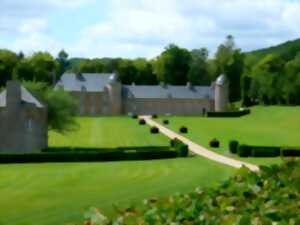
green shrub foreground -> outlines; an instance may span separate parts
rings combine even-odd
[[[163,199],[154,199],[145,200],[143,205],[138,208],[133,206],[123,210],[118,210],[119,216],[112,221],[103,215],[96,209],[91,209],[85,216],[85,225],[163,225],[167,224],[178,225],[261,225],[293,225],[300,224],[300,172],[300,161],[286,161],[284,164],[267,167],[261,167],[261,172],[257,174],[245,168],[240,169],[234,176],[220,184],[217,188],[209,189],[198,188],[193,192],[186,194],[179,194]]]

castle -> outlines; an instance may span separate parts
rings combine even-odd
[[[62,89],[72,94],[77,100],[79,104],[78,114],[82,116],[109,116],[130,115],[134,114],[141,115],[149,115],[153,114],[164,115],[193,116],[204,116],[208,112],[213,111],[222,112],[227,111],[228,103],[228,82],[225,75],[219,76],[216,81],[210,86],[194,86],[189,83],[185,86],[175,86],[164,84],[152,86],[138,85],[122,85],[116,74],[91,74],[83,73],[81,74],[64,74],[56,85],[55,89]]]

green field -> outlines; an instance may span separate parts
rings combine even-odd
[[[234,139],[243,144],[255,145],[278,146],[300,146],[300,107],[279,107],[274,106],[270,107],[253,107],[250,115],[239,118],[210,118],[188,117],[169,117],[170,123],[168,127],[177,132],[182,125],[189,127],[189,133],[185,135],[187,137],[205,147],[209,148],[209,141],[214,138],[217,138],[221,143],[221,149],[211,149],[217,152],[228,155],[228,144],[230,140]],[[248,159],[242,159],[247,161],[259,164],[266,164],[277,163],[281,161],[279,158],[273,158],[265,159],[252,158]],[[162,117],[158,121],[162,122]]]
[[[129,162],[99,163],[55,164],[0,165],[0,225],[30,225],[34,224],[43,225],[56,225],[65,224],[68,222],[78,222],[83,219],[83,214],[88,208],[93,206],[98,207],[104,211],[107,215],[113,215],[113,209],[112,205],[116,203],[122,206],[128,206],[133,202],[141,202],[146,198],[154,196],[165,196],[179,192],[187,192],[192,190],[197,186],[208,186],[213,185],[224,179],[232,173],[233,169],[210,161],[199,157],[193,157],[195,158],[166,160]]]
[[[110,118],[109,117],[105,118],[79,118],[77,119],[80,129],[74,132],[63,135],[53,132],[49,132],[49,147],[84,147],[88,148],[92,147],[101,148],[127,147],[138,146],[169,146],[169,139],[163,135],[159,134],[155,135],[150,134],[150,128],[147,126],[142,126],[138,125],[138,120],[127,117]]]
[[[208,160],[200,157],[191,157],[193,158],[150,161],[143,161],[100,163],[31,164],[0,165],[0,225],[30,225],[34,224],[43,225],[58,225],[82,221],[84,213],[89,207],[99,207],[106,215],[114,216],[113,203],[125,207],[133,203],[141,203],[145,198],[165,196],[179,192],[188,192],[199,186],[213,186],[233,173],[234,169]],[[81,118],[77,120],[81,126],[80,130],[64,136],[50,131],[50,147],[107,147],[130,146],[164,146],[169,144],[169,140],[162,135],[151,135],[148,126],[139,126],[136,120],[129,118]]]

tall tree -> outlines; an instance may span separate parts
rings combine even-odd
[[[157,58],[154,64],[154,72],[157,76],[159,81],[162,82],[169,84],[178,85],[184,85],[187,83],[188,79],[187,77],[190,66],[190,65],[192,58],[190,53],[187,49],[181,48],[175,45],[172,44],[167,47],[166,48],[164,52]]]
[[[66,71],[70,64],[69,60],[68,59],[69,55],[68,54],[65,50],[61,50],[58,55],[58,56],[56,60],[58,62],[59,66],[59,70],[57,75],[58,75],[57,79],[59,79]]]
[[[192,61],[191,59],[190,68],[188,74],[188,80],[194,85],[208,85],[211,83],[211,79],[208,72],[208,67],[207,63],[208,57],[208,50],[204,48],[200,49],[195,49],[191,51]]]
[[[13,75],[13,71],[18,62],[18,56],[14,52],[7,50],[0,50],[0,87],[5,85],[8,80],[12,79]]]
[[[215,60],[217,68],[217,73],[219,74],[223,73],[228,77],[229,83],[229,98],[230,102],[240,101],[241,97],[241,78],[243,73],[244,65],[244,55],[241,51],[240,49],[236,49],[235,46],[234,39],[232,35],[228,35],[224,43],[220,45],[217,51],[215,56]]]

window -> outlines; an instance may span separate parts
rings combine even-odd
[[[33,120],[32,119],[28,119],[26,123],[26,128],[28,132],[32,132],[33,130]]]

